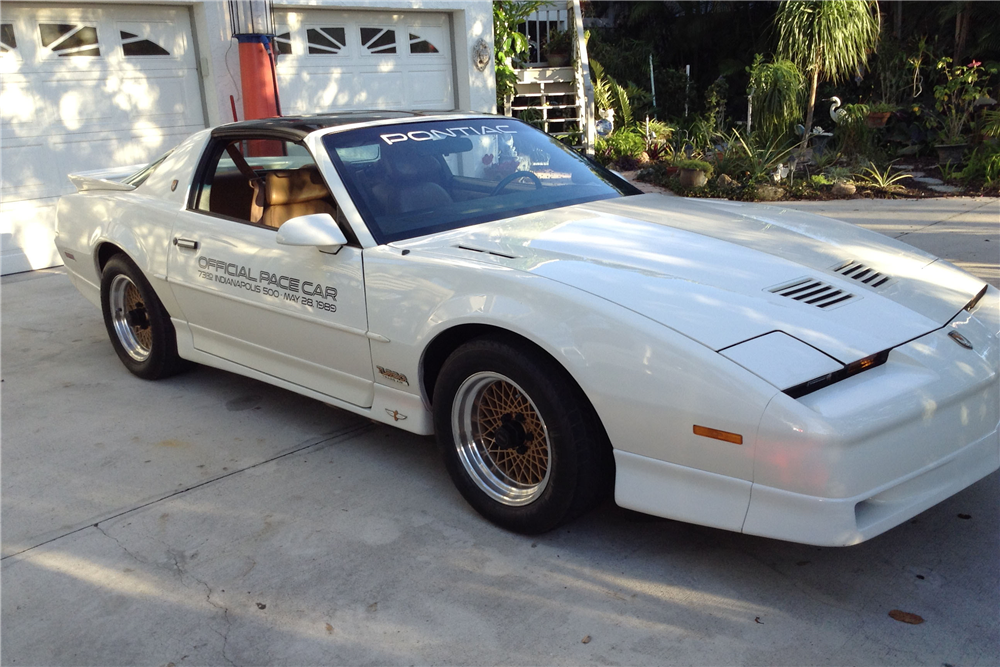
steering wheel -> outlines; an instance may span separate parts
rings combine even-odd
[[[498,194],[508,186],[513,181],[523,177],[529,177],[534,183],[536,190],[542,187],[540,179],[533,172],[520,170],[512,173],[502,179],[494,188],[490,194],[490,196],[494,196]]]

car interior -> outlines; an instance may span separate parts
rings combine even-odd
[[[293,217],[326,212],[336,219],[338,211],[334,200],[311,156],[303,146],[289,142],[274,140],[233,141],[218,147],[214,165],[207,169],[200,187],[195,209],[275,229]]]

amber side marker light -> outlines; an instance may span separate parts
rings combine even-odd
[[[693,433],[696,435],[724,441],[739,445],[743,445],[743,439],[742,435],[723,431],[697,425],[693,425]]]

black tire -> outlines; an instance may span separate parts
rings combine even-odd
[[[153,289],[133,261],[123,254],[117,254],[107,261],[103,271],[101,285],[101,303],[106,327],[113,346],[119,358],[129,371],[140,378],[154,380],[172,375],[183,369],[183,362],[177,354],[176,334],[168,314]]]
[[[464,344],[449,356],[437,378],[433,399],[434,426],[446,467],[459,491],[474,509],[495,524],[517,533],[534,534],[546,532],[590,509],[613,488],[614,463],[606,433],[585,396],[565,370],[544,353],[512,340],[482,337]]]

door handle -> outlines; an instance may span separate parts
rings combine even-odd
[[[198,241],[177,237],[173,238],[173,244],[178,247],[185,249],[194,250],[198,249],[199,245]]]

